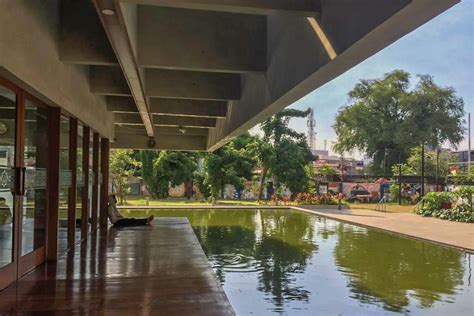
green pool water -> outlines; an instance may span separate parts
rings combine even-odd
[[[474,295],[471,272],[472,255],[440,246],[351,225],[292,210],[267,210],[175,210],[125,211],[125,215],[137,217],[152,214],[165,217],[174,216],[188,218],[237,315],[372,315],[399,314],[422,315],[474,315]]]

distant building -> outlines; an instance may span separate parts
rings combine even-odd
[[[468,150],[463,150],[459,151],[453,151],[452,153],[457,159],[457,161],[459,168],[460,171],[467,171],[468,155]],[[470,154],[471,162],[471,166],[474,162],[474,150],[471,150]]]
[[[315,173],[318,173],[320,168],[325,167],[329,167],[335,169],[339,174],[341,169],[341,157],[333,155],[329,155],[328,150],[312,150],[313,155],[317,156],[319,158],[313,162]],[[345,175],[358,175],[363,174],[364,167],[365,165],[363,160],[358,160],[351,158],[344,157],[343,162],[343,171]]]

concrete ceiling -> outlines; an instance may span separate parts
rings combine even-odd
[[[149,138],[155,138],[155,148],[166,149],[212,151],[263,120],[346,71],[455,4],[458,0],[173,0],[97,0],[89,1],[62,0],[61,5],[61,26],[60,57],[63,62],[89,66],[90,88],[91,93],[107,96],[107,110],[114,112],[116,131],[113,147],[146,148]]]

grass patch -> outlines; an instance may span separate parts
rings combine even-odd
[[[192,200],[184,199],[178,199],[180,198],[173,199],[149,199],[148,204],[150,206],[187,206],[185,205],[194,206],[207,206],[212,204],[204,200],[200,200],[190,199]],[[258,206],[263,204],[259,203],[255,200],[218,200],[218,205],[233,205],[254,206]],[[127,197],[125,206],[146,206],[147,202],[145,198],[141,197],[135,197]]]
[[[387,212],[400,213],[411,213],[415,212],[415,205],[398,205],[398,203],[386,203],[386,208]],[[375,203],[350,203],[350,208],[353,209],[362,209],[377,210],[377,204]]]

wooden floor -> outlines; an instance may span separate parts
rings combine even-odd
[[[55,264],[47,264],[35,270],[23,278],[18,283],[0,292],[0,314],[23,312],[58,313],[62,314],[83,313],[114,315],[234,315],[233,310],[223,290],[217,281],[201,247],[187,219],[183,218],[156,218],[151,227],[140,227],[116,229],[112,228],[106,233],[101,233],[97,236],[92,236],[88,242],[83,242],[75,251],[71,251]]]

